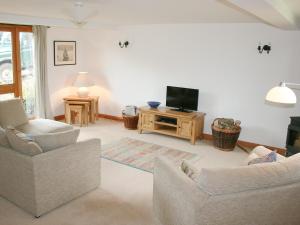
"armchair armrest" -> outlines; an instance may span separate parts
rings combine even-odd
[[[98,187],[100,183],[100,164],[101,148],[99,139],[92,139],[61,148],[37,155],[33,159],[34,175],[36,207],[36,216],[40,216],[40,215],[89,191]]]
[[[197,221],[198,215],[201,211],[202,206],[204,205],[209,196],[208,194],[203,192],[195,183],[195,182],[185,175],[182,171],[167,160],[163,158],[157,158],[155,162],[154,177],[154,187],[153,196],[154,208],[154,212],[162,224],[167,225],[195,225],[200,224],[200,221]]]

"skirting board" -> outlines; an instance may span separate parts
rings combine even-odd
[[[98,114],[98,118],[103,118],[113,120],[122,122],[123,120],[123,118],[121,117],[111,115],[103,114]]]
[[[105,114],[98,114],[98,118],[103,118],[112,120],[117,121],[118,121],[122,122],[123,120],[123,118],[121,117],[111,115]],[[61,121],[65,119],[65,115],[57,115],[59,116],[55,116],[54,119],[54,120],[59,121]]]
[[[252,149],[258,146],[263,146],[274,151],[277,151],[277,153],[282,155],[285,156],[286,154],[286,149],[281,148],[277,147],[269,146],[261,144],[254,143],[241,140],[238,140],[237,145],[244,150],[247,149]],[[204,134],[203,137],[206,140],[212,141],[213,139],[212,135],[210,134]]]
[[[247,148],[252,149],[256,147],[261,145],[272,150],[276,150],[278,154],[285,155],[286,153],[286,149],[270,146],[265,145],[261,144],[254,143],[241,140],[239,140],[237,144],[242,148]],[[98,118],[103,118],[112,120],[122,122],[124,118],[120,117],[106,114],[98,114]],[[204,140],[207,140],[212,141],[212,135],[210,134],[204,134],[203,136]],[[59,116],[55,116],[54,119],[60,121],[65,119],[65,116],[63,115],[57,115]]]

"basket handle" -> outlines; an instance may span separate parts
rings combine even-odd
[[[215,121],[221,119],[219,118],[215,118],[213,121],[212,125],[214,125]]]

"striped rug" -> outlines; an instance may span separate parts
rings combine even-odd
[[[123,138],[123,139],[113,142],[102,147],[102,157],[106,159],[110,160],[126,165],[149,172],[153,174],[154,162],[155,157],[159,156],[163,156],[167,158],[171,161],[176,165],[180,166],[183,159],[190,160],[193,164],[199,160],[199,155],[166,147],[155,144],[129,138]]]

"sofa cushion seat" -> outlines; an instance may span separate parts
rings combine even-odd
[[[34,134],[32,135],[39,134],[52,133],[68,131],[68,130],[72,130],[73,128],[71,125],[64,123],[52,120],[46,119],[35,119],[33,120],[29,120],[29,122],[20,126],[16,127],[16,129],[28,134]]]

